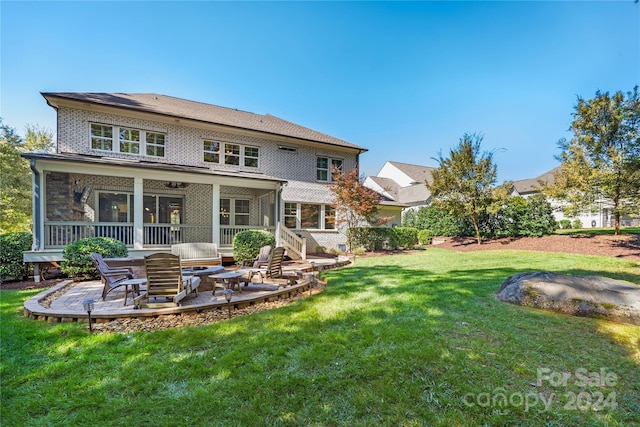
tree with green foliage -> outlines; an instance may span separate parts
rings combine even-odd
[[[562,152],[559,158],[561,165],[552,185],[542,185],[543,192],[548,196],[566,202],[565,211],[566,216],[577,216],[580,211],[595,210],[603,200],[610,204],[615,220],[615,235],[620,234],[620,218],[625,215],[637,214],[640,207],[640,96],[637,85],[633,90],[624,95],[620,90],[613,95],[597,91],[595,98],[586,100],[580,97],[575,107],[571,129],[574,135],[569,141],[562,139],[557,143]]]
[[[31,173],[28,160],[21,157],[21,153],[40,151],[53,151],[53,133],[48,130],[34,126],[27,126],[26,136],[24,140],[18,135],[14,129],[2,123],[2,119],[0,117],[0,168],[2,172],[0,176],[0,233],[5,233],[19,231],[31,231]]]
[[[443,158],[442,153],[438,157],[439,167],[432,172],[433,181],[425,184],[431,193],[431,202],[437,208],[455,216],[471,218],[478,244],[481,244],[482,240],[479,224],[481,216],[497,212],[507,199],[511,183],[506,183],[496,188],[495,184],[497,179],[497,167],[493,162],[493,153],[481,151],[482,136],[475,134],[465,134],[460,140],[457,148],[450,150],[449,158]]]
[[[367,223],[372,226],[379,226],[391,220],[391,217],[378,217],[380,196],[378,193],[364,185],[358,174],[358,169],[354,168],[349,173],[344,173],[337,169],[333,171],[333,184],[330,188],[334,195],[334,201],[337,212],[335,220],[336,225],[344,224],[347,228],[347,245],[350,252],[354,242],[354,233],[348,231]]]

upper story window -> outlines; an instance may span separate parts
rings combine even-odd
[[[165,151],[165,138],[164,134],[153,132],[146,132],[146,155],[153,156],[164,157]]]
[[[91,149],[113,151],[113,127],[95,124],[91,124]]]
[[[209,140],[203,140],[203,158],[204,162],[238,166],[243,165],[241,166],[256,168],[259,166],[259,147],[245,146],[238,144],[221,142]]]
[[[140,154],[140,131],[135,129],[124,128],[120,128],[119,134],[120,148],[120,153]]]
[[[317,181],[325,181],[329,182],[334,180],[334,170],[341,172],[343,169],[343,160],[325,157],[317,157]]]
[[[90,143],[92,149],[106,151],[133,154],[138,154],[145,153],[149,156],[164,157],[165,139],[165,135],[161,133],[147,131],[131,128],[104,125],[92,123],[90,127]]]

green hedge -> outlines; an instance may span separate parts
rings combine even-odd
[[[254,259],[258,254],[261,247],[268,245],[275,247],[276,242],[273,234],[269,232],[261,230],[245,230],[235,234],[233,241],[233,253],[234,259],[237,264],[241,264],[243,260],[250,259]]]
[[[353,233],[354,243],[355,247],[363,247],[370,251],[387,249],[410,248],[414,246],[418,243],[418,229],[414,228],[406,227],[389,228],[385,227],[359,227],[357,228],[349,229],[349,233]]]
[[[487,238],[505,236],[539,236],[551,234],[555,231],[555,221],[552,207],[543,197],[537,196],[526,198],[518,196],[512,198],[495,214],[484,214],[479,217],[479,227],[482,237]],[[430,230],[433,236],[475,236],[472,223],[469,218],[457,218],[432,206],[424,206],[414,210],[409,210],[403,214],[403,226],[416,228],[420,230]]]
[[[128,256],[128,250],[125,244],[117,239],[105,237],[94,237],[92,238],[85,238],[77,240],[66,246],[63,250],[63,258],[65,259],[61,264],[61,271],[71,277],[79,280],[86,279],[95,279],[99,278],[99,273],[93,266],[90,255],[94,252],[101,254],[104,258],[115,257],[124,257]]]
[[[6,279],[23,280],[28,277],[29,271],[29,264],[23,262],[23,252],[31,249],[33,239],[31,233],[25,232],[12,232],[0,235],[0,281]]]
[[[420,230],[418,233],[418,241],[420,245],[430,245],[432,242],[432,234],[430,230]]]

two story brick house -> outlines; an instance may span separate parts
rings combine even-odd
[[[23,156],[30,160],[33,177],[33,202],[34,242],[32,250],[25,253],[25,262],[61,261],[62,248],[76,239],[95,236],[111,236],[123,241],[133,256],[140,256],[167,248],[177,242],[211,242],[230,253],[233,236],[244,229],[264,229],[274,233],[279,244],[286,245],[290,253],[305,257],[300,238],[306,238],[306,247],[313,251],[316,246],[335,247],[345,241],[344,233],[336,227],[331,188],[333,166],[346,171],[357,167],[359,156],[365,148],[267,114],[263,115],[156,94],[84,93],[42,93],[47,103],[57,111],[57,148],[55,153],[28,153]]]

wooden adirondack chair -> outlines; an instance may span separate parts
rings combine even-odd
[[[283,274],[282,266],[284,259],[285,248],[281,247],[276,247],[271,252],[265,268],[256,269],[252,269],[252,272],[259,274],[263,283],[266,278],[280,286],[294,284],[298,276],[294,273],[288,274]]]
[[[105,300],[107,295],[113,290],[121,286],[125,280],[137,278],[130,268],[113,268],[108,265],[100,254],[94,252],[91,256],[92,263],[99,273],[100,273],[104,286],[102,294],[102,299]],[[125,296],[125,302],[126,300],[126,294]]]
[[[242,267],[260,268],[268,264],[272,248],[269,244],[265,246],[261,247],[259,253],[256,258],[252,259],[243,260]]]
[[[181,264],[179,256],[168,253],[156,253],[145,257],[144,259],[147,281],[147,287],[146,291],[134,299],[134,304],[136,308],[140,308],[143,301],[146,301],[146,305],[151,308],[162,307],[170,307],[179,305],[180,301],[192,290],[196,289],[200,279],[192,276],[183,277]],[[157,301],[160,299],[164,301]]]

